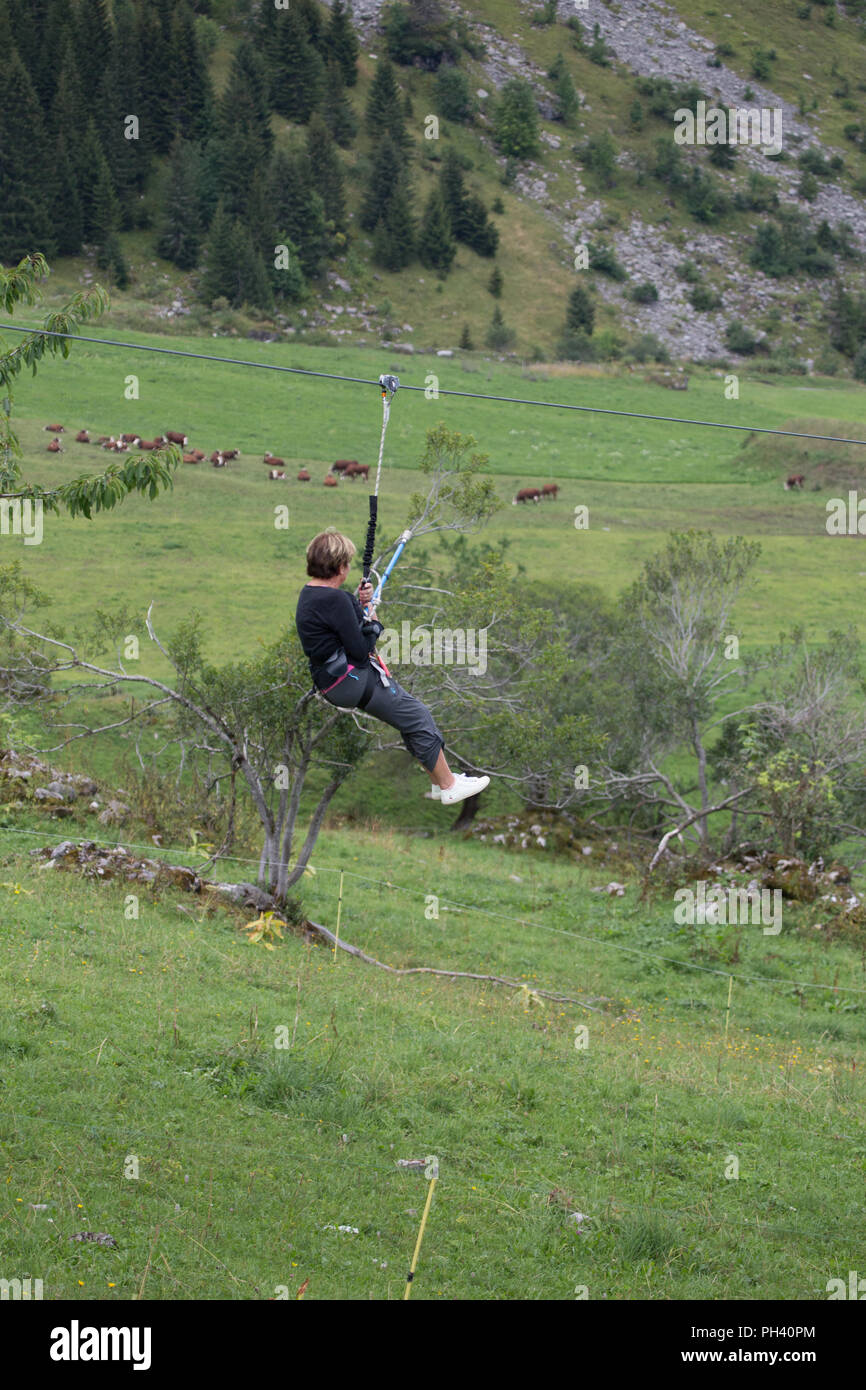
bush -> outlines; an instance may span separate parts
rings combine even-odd
[[[610,361],[622,359],[625,350],[623,342],[613,329],[604,329],[595,335],[593,341],[596,359],[600,361]]]
[[[813,202],[817,196],[819,191],[819,184],[815,175],[805,170],[800,177],[797,193],[799,197],[804,200],[809,202]]]
[[[756,80],[765,81],[771,77],[772,69],[771,65],[777,56],[775,50],[759,48],[753,56],[752,65],[752,75]]]
[[[711,287],[704,285],[696,285],[689,296],[689,302],[697,312],[708,312],[722,307],[722,299]]]
[[[589,265],[590,269],[606,274],[615,281],[622,282],[628,278],[628,273],[626,269],[617,259],[613,248],[603,243],[591,243],[589,249]]]
[[[601,135],[590,137],[583,146],[577,147],[577,151],[590,171],[604,187],[612,187],[617,181],[617,147],[609,133],[604,131]]]
[[[646,304],[657,302],[659,298],[658,289],[654,283],[648,281],[635,285],[629,292],[629,296],[635,303]]]
[[[435,94],[437,106],[440,114],[443,118],[461,123],[468,121],[472,117],[473,104],[467,75],[459,68],[442,66],[439,70],[435,83]]]
[[[511,346],[515,339],[515,333],[504,323],[501,311],[498,304],[494,310],[491,322],[486,335],[486,342],[488,346],[495,350],[499,351]]]
[[[866,341],[859,348],[853,359],[852,370],[855,379],[862,382],[866,382]]]
[[[678,277],[691,284],[696,284],[700,282],[702,272],[694,262],[689,259],[684,262],[679,264],[676,268],[676,273]]]
[[[671,359],[668,350],[657,336],[653,333],[648,333],[640,336],[629,349],[628,356],[637,363],[642,364],[649,362],[669,363]]]
[[[557,347],[557,355],[563,360],[589,362],[596,360],[596,349],[587,333],[578,332],[564,334]]]
[[[725,343],[729,350],[740,355],[749,356],[754,354],[758,345],[757,339],[749,331],[741,321],[735,320],[728,324],[725,331]]]
[[[525,159],[536,153],[539,148],[537,108],[532,87],[525,79],[515,78],[506,81],[499,101],[496,105],[494,119],[494,133],[496,142],[503,153],[515,159]]]
[[[686,188],[685,199],[687,210],[696,220],[711,224],[718,222],[726,215],[730,207],[730,201],[727,195],[717,182],[698,168],[693,170]]]

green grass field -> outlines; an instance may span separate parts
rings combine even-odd
[[[432,1299],[646,1299],[822,1298],[828,1280],[857,1267],[859,1199],[866,1153],[863,1119],[863,941],[834,937],[813,907],[787,907],[783,934],[677,929],[669,895],[642,903],[632,868],[597,841],[584,865],[454,839],[397,753],[370,764],[343,788],[302,885],[305,914],[334,929],[340,868],[347,874],[340,935],[385,963],[485,973],[524,981],[528,991],[426,975],[395,977],[290,934],[272,953],[246,943],[231,911],[206,912],[193,896],[142,893],[133,918],[125,887],[43,870],[28,851],[66,836],[107,836],[93,820],[63,825],[7,808],[0,817],[0,1052],[0,1156],[6,1177],[0,1236],[3,1271],[45,1280],[46,1298],[266,1299],[283,1289],[315,1299],[399,1299],[424,1203],[425,1178],[396,1161],[438,1155],[441,1171],[412,1297]],[[321,489],[328,461],[342,456],[374,461],[381,419],[376,389],[169,358],[76,347],[67,363],[48,364],[15,393],[27,474],[45,482],[101,467],[107,456],[72,440],[81,425],[96,433],[184,428],[201,448],[240,446],[244,457],[228,469],[180,467],[173,492],[150,505],[134,500],[92,522],[48,519],[41,547],[4,536],[2,547],[52,599],[43,617],[67,632],[111,600],[142,612],[153,598],[161,629],[199,609],[213,658],[247,655],[291,621],[309,535],[330,522],[362,539],[368,511],[364,483]],[[792,444],[789,453],[732,433],[403,392],[394,404],[382,500],[382,535],[401,529],[427,427],[440,419],[477,437],[504,504],[485,534],[509,539],[509,559],[528,575],[594,581],[612,595],[629,582],[671,529],[695,526],[762,540],[757,586],[737,609],[744,643],[767,642],[799,620],[816,637],[849,621],[861,629],[866,552],[823,528],[832,483],[863,470],[854,448]],[[173,338],[174,345],[369,378],[394,368],[412,385],[436,371],[441,387],[780,427],[862,433],[863,388],[827,381],[742,378],[740,402],[724,401],[721,377],[699,372],[679,395],[624,374],[546,373],[486,361],[391,360],[380,352]],[[65,758],[116,786],[135,764],[120,734]],[[550,480],[563,486],[556,504],[511,508],[516,485]],[[821,491],[782,492],[788,458],[815,468]],[[270,484],[260,456],[267,447],[291,463],[292,482]],[[47,456],[45,422],[65,423],[65,454]],[[69,1241],[81,1230],[112,1234],[116,1248]],[[223,879],[254,878],[253,863],[220,863]],[[623,899],[590,892],[614,878],[629,884]],[[274,504],[290,503],[290,529],[274,529]],[[124,401],[124,378],[138,373],[141,399]],[[590,506],[590,530],[574,530],[575,505]],[[142,824],[125,839],[155,853]],[[312,485],[293,482],[299,462],[311,468]],[[438,920],[424,916],[428,894],[440,898]],[[589,1004],[535,998],[539,988]],[[587,1048],[574,1047],[579,1024],[589,1027]]]
[[[244,941],[238,916],[208,914],[187,894],[141,895],[138,920],[131,918],[126,887],[36,868],[15,830],[0,831],[3,911],[0,1154],[6,1175],[0,1241],[4,1272],[43,1278],[46,1299],[265,1299],[308,1282],[307,1299],[400,1298],[427,1188],[422,1173],[397,1167],[397,1160],[439,1156],[440,1173],[413,1298],[569,1300],[585,1288],[590,1299],[815,1299],[858,1263],[860,1198],[866,1151],[863,1111],[862,944],[824,941],[808,909],[793,909],[777,939],[753,927],[718,937],[673,927],[670,902],[640,903],[633,888],[620,900],[590,893],[618,869],[599,847],[581,868],[473,843],[412,840],[384,829],[323,834],[304,904],[311,918],[335,924],[338,866],[346,870],[341,936],[386,963],[510,975],[527,990],[420,975],[398,978],[291,935],[271,953]],[[116,1249],[70,1242],[80,1230],[110,1234]],[[592,1006],[535,998],[539,989],[572,996]],[[438,921],[424,916],[430,893],[440,895]]]
[[[333,523],[362,542],[367,518],[366,488],[362,480],[325,492],[321,484],[330,461],[344,456],[375,464],[382,418],[377,389],[312,378],[79,345],[66,363],[49,366],[17,387],[16,413],[28,471],[43,484],[97,470],[111,457],[72,438],[81,426],[95,435],[137,430],[145,437],[179,428],[201,449],[240,447],[242,458],[224,470],[181,465],[173,491],[153,504],[133,499],[95,523],[48,518],[40,547],[5,536],[5,555],[23,555],[29,576],[53,596],[58,620],[77,623],[108,596],[143,612],[153,598],[157,624],[171,626],[194,609],[203,613],[211,654],[224,657],[291,621],[307,541],[316,530]],[[380,535],[391,539],[403,528],[427,428],[441,420],[477,439],[504,505],[484,533],[489,539],[508,538],[510,560],[531,575],[553,572],[564,581],[591,580],[612,594],[631,581],[670,529],[706,529],[752,536],[764,546],[756,586],[741,605],[744,642],[774,641],[782,627],[800,620],[813,630],[861,623],[866,557],[856,540],[826,535],[827,498],[847,494],[847,472],[832,461],[848,451],[852,478],[866,475],[866,447],[821,445],[779,441],[760,452],[737,432],[440,396],[402,391],[393,406],[382,489]],[[440,388],[649,413],[865,437],[866,390],[852,383],[743,377],[739,401],[725,401],[722,378],[707,371],[694,376],[688,392],[670,392],[627,373],[551,374],[477,359],[394,359],[382,352],[177,338],[178,348],[376,380],[381,371],[396,370],[407,385],[421,386],[435,372]],[[509,505],[518,486],[548,481],[562,484],[557,502],[516,508]],[[48,456],[43,425],[63,418],[65,454]],[[267,449],[289,465],[286,484],[269,482],[261,457]],[[780,485],[792,467],[807,474],[806,492],[788,495]],[[289,529],[276,529],[274,507],[285,502],[290,508]],[[589,530],[575,530],[574,507],[589,506]],[[125,380],[138,376],[139,400],[124,399]],[[293,479],[301,463],[313,474],[307,486]],[[129,341],[160,345],[161,338],[133,333]],[[93,336],[113,336],[108,321]]]

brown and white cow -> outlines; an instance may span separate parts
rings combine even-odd
[[[332,474],[330,473],[325,477],[323,485],[326,487],[334,487],[338,486],[338,479]]]
[[[51,432],[57,434],[64,432],[64,428],[61,424],[54,423],[44,426],[45,431]]]
[[[343,473],[352,466],[357,466],[358,462],[357,460],[346,460],[342,459],[336,461],[332,466],[332,471],[338,473]]]
[[[162,437],[165,442],[172,443],[182,447],[186,446],[188,442],[188,436],[179,432],[167,431]]]
[[[512,504],[532,502],[537,503],[541,500],[542,494],[540,489],[536,487],[528,487],[518,491],[513,500]]]
[[[300,482],[307,482],[311,480],[311,474],[305,469],[303,468],[298,471],[297,480]]]
[[[286,474],[284,470],[272,469],[269,472],[269,480],[285,480]]]
[[[558,493],[560,487],[556,484],[546,484],[542,486],[542,499],[550,497],[552,500],[556,500]]]
[[[53,439],[47,447],[47,451],[54,453],[65,452],[57,439]]]
[[[805,482],[805,475],[789,475],[784,484],[785,490],[798,489],[802,490]]]
[[[75,437],[76,442],[83,443],[91,443],[89,433],[85,430],[80,430]]]
[[[361,477],[368,479],[370,465],[355,462],[348,465],[344,472],[345,477],[353,479]]]

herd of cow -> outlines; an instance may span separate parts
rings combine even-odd
[[[98,445],[109,451],[120,453],[133,449],[152,451],[173,443],[186,451],[188,443],[187,434],[169,430],[149,441],[134,433],[124,433],[117,436],[102,436],[92,439],[88,431],[83,429],[74,436],[77,443]],[[354,460],[340,459],[334,463],[322,482],[325,487],[337,487],[340,477],[353,479],[362,478],[368,481],[370,465]],[[208,461],[217,469],[240,457],[239,449],[214,450],[209,456],[203,451],[197,449],[182,453],[183,463],[193,465]],[[547,483],[540,487],[532,486],[518,490],[512,504],[538,502],[547,499],[556,500],[560,486],[555,483]],[[266,451],[262,462],[269,467],[268,479],[275,481],[286,480],[286,461]],[[63,424],[51,423],[43,428],[55,436],[47,447],[49,453],[65,452],[57,436],[65,432]],[[804,489],[805,475],[789,475],[784,484],[785,490]],[[299,482],[311,482],[311,474],[303,466],[296,475]]]
[[[120,453],[133,449],[152,451],[173,443],[185,451],[189,443],[187,434],[175,431],[167,431],[151,440],[129,432],[114,436],[99,436],[92,439],[88,430],[82,429],[75,436],[75,442],[100,446],[108,451]],[[368,480],[370,465],[354,460],[337,460],[324,479],[324,487],[337,487],[339,476],[354,479],[361,477]],[[207,460],[217,469],[240,457],[239,449],[214,450],[209,456],[203,450],[193,449],[182,453],[183,464],[196,465]],[[286,461],[266,451],[262,462],[269,467],[268,480],[286,480]],[[54,436],[47,448],[48,452],[56,453],[65,452],[57,436],[66,432],[64,426],[58,423],[50,423],[43,428]],[[304,467],[297,472],[298,482],[311,482],[311,475]]]

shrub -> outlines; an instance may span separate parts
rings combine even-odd
[[[700,281],[702,272],[696,264],[689,259],[679,264],[676,268],[676,273],[678,277],[689,283],[696,284]]]
[[[606,274],[615,281],[624,281],[629,277],[626,269],[617,259],[613,248],[604,243],[591,243],[589,249],[589,263],[590,269]]]
[[[435,83],[435,94],[437,106],[440,114],[443,118],[461,123],[471,119],[473,104],[467,75],[460,68],[441,66],[438,72]]]
[[[640,336],[629,349],[628,356],[636,362],[641,364],[652,361],[662,363],[669,363],[671,359],[668,350],[655,333],[648,333]]]
[[[711,287],[701,284],[695,286],[689,296],[689,302],[697,312],[708,312],[720,308],[722,304],[721,297]]]
[[[524,159],[536,153],[539,147],[537,109],[532,85],[524,79],[512,78],[504,85],[500,99],[495,108],[494,131],[496,142],[503,153],[516,159]]]
[[[609,133],[605,132],[597,136],[590,137],[578,151],[586,166],[604,187],[611,187],[615,184],[617,176],[617,147]]]
[[[647,281],[636,285],[629,291],[629,296],[635,303],[646,304],[657,302],[659,297],[657,286],[653,282]]]
[[[735,320],[728,324],[725,331],[725,343],[729,350],[740,355],[753,355],[757,348],[757,340],[749,331],[741,321]]]
[[[866,342],[862,343],[854,357],[852,365],[852,371],[855,379],[862,382],[866,382]]]
[[[495,350],[502,350],[512,345],[515,339],[515,333],[504,322],[501,311],[498,304],[494,310],[491,322],[487,332],[486,339],[487,345]]]

